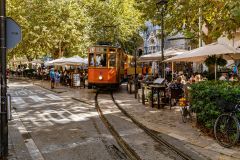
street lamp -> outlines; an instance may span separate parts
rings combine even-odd
[[[165,7],[164,7],[168,2],[168,0],[157,0],[156,3],[157,8],[160,13],[160,7],[161,9],[161,51],[162,57],[161,55],[162,59],[162,77],[166,78],[165,77],[165,70],[164,72],[165,64],[163,63],[164,59],[164,20],[163,22]]]

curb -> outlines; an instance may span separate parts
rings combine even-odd
[[[88,100],[84,100],[79,98],[71,97],[72,99],[89,105],[94,105],[94,103],[90,103],[86,101]]]
[[[38,86],[47,90],[58,94],[63,93],[68,91],[58,91],[50,89],[39,84],[34,83],[32,84]]]

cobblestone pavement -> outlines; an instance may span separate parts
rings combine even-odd
[[[135,99],[133,94],[131,95],[126,92],[126,86],[122,85],[119,92],[114,93],[114,96],[117,102],[130,114],[136,119],[143,124],[149,128],[156,131],[164,134],[171,137],[177,141],[183,142],[185,147],[205,155],[206,159],[221,160],[219,159],[229,160],[240,159],[240,147],[238,146],[228,149],[229,148],[224,148],[217,144],[215,140],[212,138],[204,135],[195,127],[194,122],[190,122],[184,123],[181,120],[179,109],[178,107],[174,107],[170,110],[168,106],[163,109],[152,108],[147,105],[143,105]],[[53,90],[53,91],[62,95],[67,95],[73,98],[81,101],[85,101],[89,103],[94,103],[94,95],[95,91],[90,89],[78,88],[73,88],[60,86]],[[37,85],[44,87],[42,88],[50,89],[50,84],[46,81],[35,81],[34,84]]]

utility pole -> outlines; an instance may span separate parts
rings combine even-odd
[[[1,7],[0,14],[0,58],[0,64],[1,62],[0,70],[1,90],[1,107],[0,118],[1,116],[0,129],[1,134],[0,141],[0,150],[1,152],[0,159],[4,159],[7,157],[8,153],[8,128],[7,109],[7,101],[6,94],[7,90],[6,77],[6,0],[1,0],[0,9]]]

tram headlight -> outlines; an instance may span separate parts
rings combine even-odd
[[[103,79],[102,75],[99,75],[99,80],[102,80]]]

